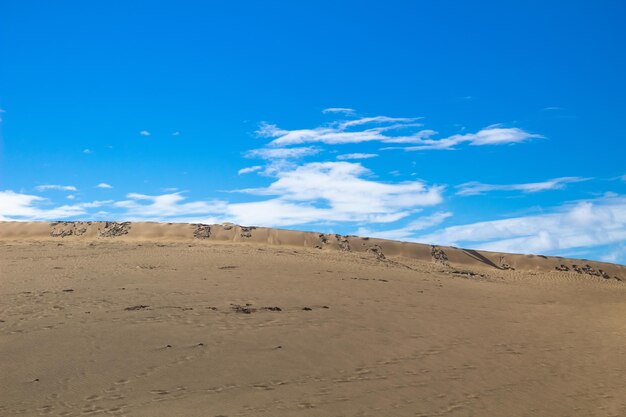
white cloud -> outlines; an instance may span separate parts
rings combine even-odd
[[[359,143],[371,141],[378,141],[388,143],[414,143],[419,142],[421,138],[436,133],[429,130],[416,132],[409,136],[390,136],[386,132],[420,126],[412,121],[418,118],[393,118],[382,116],[378,116],[345,121],[326,126],[309,129],[285,130],[271,124],[263,123],[256,132],[259,137],[274,138],[269,144],[270,147],[280,147],[310,143],[321,143],[334,145],[341,144]],[[386,125],[366,128],[362,126],[369,124],[388,124]],[[350,129],[356,126],[357,130]]]
[[[424,139],[419,141],[417,145],[402,148],[407,151],[432,150],[444,150],[454,149],[455,146],[466,143],[472,146],[499,145],[517,143],[523,142],[533,138],[542,138],[542,135],[534,134],[529,133],[519,128],[507,128],[496,126],[491,126],[480,130],[476,133],[460,134],[441,139]]]
[[[475,134],[460,135],[461,141],[465,141],[474,146],[493,145],[523,142],[531,138],[539,138],[543,136],[535,134],[530,134],[521,129],[517,128],[489,127],[479,131]]]
[[[238,175],[241,175],[255,172],[260,170],[264,168],[263,167],[259,165],[255,165],[257,166],[254,166],[243,168],[238,171]]]
[[[31,195],[15,193],[15,192],[8,190],[6,191],[0,191],[0,220],[11,220],[15,217],[26,216],[34,216],[38,213],[36,209],[31,206],[36,202],[44,200],[42,197]]]
[[[372,142],[407,144],[411,146],[384,149],[403,149],[409,151],[440,149],[452,149],[459,144],[467,144],[471,146],[497,145],[523,142],[533,138],[541,138],[541,135],[529,133],[519,128],[507,128],[500,125],[491,125],[475,133],[459,134],[437,139],[433,138],[438,132],[428,129],[417,129],[423,125],[416,123],[420,118],[416,117],[402,117],[374,116],[340,121],[314,128],[289,130],[280,128],[274,124],[262,123],[256,133],[259,137],[272,139],[268,144],[268,148],[279,147],[284,148],[289,146],[316,143],[332,145]]]
[[[17,193],[10,190],[0,191],[0,220],[5,221],[16,221],[53,220],[67,218],[86,214],[88,209],[100,206],[111,202],[101,201],[69,205],[52,206],[49,200],[39,196]]]
[[[562,189],[566,187],[567,184],[591,180],[590,178],[572,177],[561,177],[541,182],[516,184],[502,184],[498,185],[494,184],[485,184],[478,182],[467,182],[456,187],[458,190],[456,194],[464,196],[485,194],[485,193],[493,191],[520,191],[526,193],[532,193],[550,190]]]
[[[44,185],[39,185],[34,188],[38,191],[55,190],[62,191],[71,191],[76,192],[77,188],[74,186],[64,185],[46,184]]]
[[[146,130],[143,130],[138,133],[142,136],[150,136],[151,134],[150,132]]]
[[[337,218],[329,208],[319,208],[312,205],[300,204],[279,199],[271,199],[262,201],[233,204],[228,206],[228,211],[227,220],[235,223],[242,224],[266,226],[288,226],[315,222],[324,221],[330,216],[328,221],[332,221]]]
[[[181,133],[178,131],[176,131],[172,133],[172,136],[180,136]]]
[[[430,228],[438,225],[445,221],[448,218],[452,216],[452,212],[436,212],[435,214],[420,217],[410,222],[405,226],[401,228],[378,232],[372,231],[366,228],[360,228],[357,233],[359,235],[385,239],[400,240],[407,240],[414,236],[415,232]]]
[[[384,136],[378,132],[378,129],[352,132],[344,132],[334,128],[325,128],[305,129],[286,131],[276,128],[275,133],[282,132],[273,137],[276,138],[270,142],[270,146],[286,146],[310,143],[338,144],[359,143],[369,141],[380,141],[384,140]]]
[[[102,182],[97,185],[96,184],[96,188],[107,189],[111,189],[114,187],[110,185],[110,184]]]
[[[278,128],[275,124],[271,124],[266,122],[261,122],[258,129],[254,132],[258,137],[265,138],[269,138],[276,137],[280,136],[289,132],[289,131],[282,129]]]
[[[76,196],[71,194],[69,195],[67,195],[66,198],[70,200],[72,200],[76,199]]]
[[[84,149],[82,152],[82,153],[87,154],[92,154],[93,152],[92,150],[88,149]]]
[[[619,262],[623,259],[626,259],[626,244],[622,244],[617,245],[617,246],[600,257],[601,260],[605,262],[613,262],[611,263]]]
[[[348,160],[367,159],[376,157],[380,156],[378,154],[366,153],[351,153],[347,154],[344,154],[336,156],[338,160]]]
[[[289,170],[276,172],[277,178],[268,187],[240,190],[238,192],[258,197],[269,197],[258,201],[235,203],[217,200],[185,202],[186,198],[178,192],[153,196],[135,193],[128,194],[127,199],[112,204],[123,211],[120,216],[127,219],[193,221],[229,221],[242,224],[265,226],[283,226],[300,225],[316,222],[357,222],[386,223],[396,221],[417,211],[421,207],[439,204],[442,200],[442,187],[428,186],[418,181],[389,184],[366,179],[371,173],[358,163],[339,162],[311,163]]]
[[[393,221],[409,215],[418,207],[436,205],[442,201],[442,188],[436,186],[428,187],[424,183],[415,181],[390,184],[365,179],[362,177],[371,175],[371,172],[358,163],[338,162],[316,162],[303,165],[293,170],[280,172],[277,175],[278,179],[266,188],[239,190],[245,193],[262,196],[275,196],[282,203],[297,204],[308,212],[324,213],[316,220],[321,221],[360,221],[383,222]],[[290,224],[303,224],[304,222],[293,219]],[[269,200],[275,205],[277,201]]]
[[[561,206],[548,213],[536,215],[497,220],[447,227],[429,234],[415,237],[411,240],[444,245],[464,246],[479,249],[519,253],[555,253],[569,249],[621,243],[626,240],[626,196],[617,196],[577,202]]]
[[[125,209],[124,215],[132,218],[158,220],[162,220],[175,217],[194,215],[205,215],[211,213],[216,213],[223,212],[225,206],[224,203],[218,201],[212,202],[199,201],[186,203],[181,202],[186,198],[179,193],[175,193],[153,196],[136,193],[129,193],[126,200],[116,202],[112,205],[119,208]]]
[[[321,150],[314,147],[296,147],[294,148],[264,148],[247,151],[244,155],[247,158],[254,158],[270,160],[273,159],[293,159],[318,154]]]
[[[350,108],[344,108],[336,107],[334,108],[327,108],[323,110],[322,109],[322,113],[327,114],[331,113],[334,114],[338,113],[342,114],[351,115],[355,113],[355,110]]]
[[[396,126],[400,128],[401,124],[412,123],[422,118],[416,117],[411,118],[401,117],[375,116],[373,117],[364,117],[352,120],[345,121],[338,124],[340,130],[344,130],[348,128],[362,125],[371,124],[387,124],[392,123]],[[418,126],[420,125],[411,124],[411,126]]]

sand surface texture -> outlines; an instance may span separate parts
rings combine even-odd
[[[269,416],[626,416],[626,270],[625,266],[551,257],[501,254],[346,236],[222,225],[134,223],[0,223],[0,416]]]

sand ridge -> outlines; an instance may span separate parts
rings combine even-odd
[[[113,239],[122,241],[205,242],[242,242],[256,244],[298,247],[347,252],[369,252],[379,258],[392,257],[400,257],[436,263],[447,266],[470,267],[485,267],[499,270],[548,271],[570,272],[578,274],[622,281],[626,281],[626,266],[601,262],[550,256],[514,254],[484,251],[397,241],[348,235],[330,234],[228,224],[210,224],[137,222],[0,222],[0,240],[45,240],[52,239],[75,240],[99,240]]]

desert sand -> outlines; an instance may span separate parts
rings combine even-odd
[[[225,225],[71,222],[50,223],[0,222],[0,416],[276,416],[626,416],[626,266],[554,257],[502,254],[347,236]]]

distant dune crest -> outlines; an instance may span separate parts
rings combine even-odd
[[[390,261],[389,258],[402,257],[438,264],[443,268],[466,266],[490,268],[501,270],[548,271],[579,274],[607,279],[626,280],[626,266],[599,262],[538,255],[527,255],[480,251],[458,248],[336,234],[330,234],[235,225],[230,223],[218,224],[184,223],[124,222],[77,222],[0,222],[0,240],[112,240],[135,241],[194,242],[201,245],[210,242],[239,242],[263,245],[286,246],[309,248],[313,250],[327,250],[370,254],[381,261]]]

